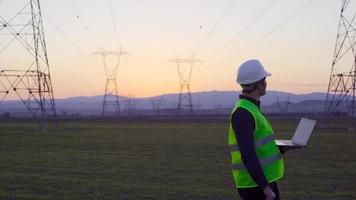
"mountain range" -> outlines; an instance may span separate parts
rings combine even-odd
[[[286,92],[274,91],[268,91],[266,95],[261,98],[262,108],[267,112],[319,112],[323,110],[324,101],[326,97],[326,93],[317,92],[304,94],[295,94]],[[215,91],[208,91],[191,93],[192,97],[192,103],[195,110],[223,110],[230,111],[234,105],[238,97],[241,92],[237,91]],[[97,96],[81,96],[66,98],[61,98],[55,99],[57,113],[59,114],[63,113],[68,114],[78,113],[84,115],[100,115],[102,107],[103,98],[102,94]],[[120,106],[121,110],[140,110],[143,112],[151,112],[155,109],[173,109],[177,107],[178,98],[179,94],[175,93],[170,94],[164,94],[157,96],[141,98],[132,98],[121,96],[119,96]],[[21,101],[17,100],[9,100],[7,101],[3,101],[0,105],[0,113],[10,112],[11,113],[22,113],[26,112],[26,109]]]

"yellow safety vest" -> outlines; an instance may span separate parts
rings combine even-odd
[[[228,143],[231,151],[232,165],[232,172],[234,181],[237,188],[245,188],[254,187],[258,186],[247,171],[241,158],[237,139],[236,139],[234,130],[233,130],[231,118],[233,114],[237,108],[243,108],[252,114],[255,121],[254,140],[254,144],[256,151],[257,156],[261,165],[263,169],[264,174],[268,181],[270,183],[282,178],[284,173],[284,165],[279,148],[276,144],[272,128],[270,124],[261,111],[255,104],[247,100],[240,99],[236,104],[231,114],[230,121],[230,127],[228,139]],[[238,134],[244,134],[243,132]]]

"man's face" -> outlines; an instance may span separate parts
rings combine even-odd
[[[267,83],[265,79],[259,83],[258,82],[258,86],[257,87],[260,93],[260,96],[262,96],[266,94]]]

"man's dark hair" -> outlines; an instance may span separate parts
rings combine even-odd
[[[248,94],[253,92],[256,88],[259,83],[265,81],[266,77],[264,77],[264,78],[258,81],[248,84],[241,84],[242,90],[242,92]]]

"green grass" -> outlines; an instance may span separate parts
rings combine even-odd
[[[60,123],[61,130],[47,133],[38,133],[30,122],[0,122],[0,199],[239,199],[231,179],[230,160],[227,144],[228,122],[179,122],[175,123],[143,122],[113,122],[81,121],[79,130],[62,128],[71,126],[72,122]],[[279,183],[282,199],[356,199],[356,155],[356,132],[348,132],[341,121],[326,123],[328,127],[320,128],[313,135],[307,148],[291,152],[287,152],[284,156],[286,169],[285,178]],[[273,127],[279,138],[289,138],[297,124],[297,120],[272,120]]]

